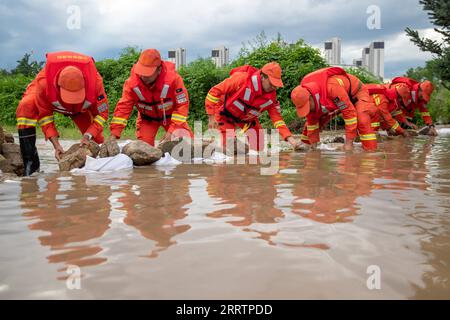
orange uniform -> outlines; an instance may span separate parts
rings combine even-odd
[[[192,132],[187,123],[189,107],[189,97],[182,78],[175,70],[174,64],[170,62],[161,62],[161,71],[155,83],[150,86],[146,86],[135,71],[136,65],[132,68],[130,77],[125,81],[122,96],[115,109],[113,118],[110,127],[112,136],[120,137],[123,130],[126,126],[129,117],[135,105],[139,112],[138,117],[136,134],[138,139],[154,145],[157,132],[161,126],[169,133],[179,136],[193,136]]]
[[[306,115],[307,120],[301,138],[304,143],[309,144],[313,144],[320,141],[320,130],[334,117],[341,113],[345,122],[346,140],[353,140],[359,134],[364,150],[374,150],[378,147],[375,133],[371,125],[372,120],[377,112],[368,91],[357,77],[346,73],[342,68],[324,68],[310,74],[303,79],[301,85],[307,89],[313,97],[315,104],[315,111]],[[326,88],[323,88],[323,83],[326,83]]]
[[[412,97],[412,103],[404,108],[403,112],[405,116],[408,121],[412,121],[414,117],[416,110],[419,110],[423,120],[427,125],[433,125],[433,121],[427,107],[427,103],[429,102],[429,96],[433,92],[433,87],[429,81],[426,81],[422,83],[418,82],[413,79],[405,77],[397,77],[392,80],[390,87],[395,87],[396,84],[406,84],[410,88]],[[426,83],[428,83],[427,91],[427,99],[419,98],[419,89]]]
[[[383,85],[379,84],[371,84],[366,86],[368,89],[378,110],[377,117],[372,122],[372,126],[374,130],[378,130],[381,128],[384,130],[390,130],[395,131],[398,135],[402,135],[404,133],[404,129],[400,125],[398,121],[402,123],[405,122],[404,116],[401,108],[398,102],[397,95],[396,91],[391,89],[386,89]]]
[[[67,52],[52,53],[47,55],[47,62],[46,66],[28,86],[16,110],[17,126],[19,130],[35,127],[39,123],[46,139],[59,135],[54,122],[54,112],[60,113],[71,118],[75,123],[83,134],[89,134],[98,143],[103,143],[103,127],[108,118],[108,114],[109,110],[107,98],[103,85],[102,78],[95,68],[94,62],[92,58],[77,53]],[[58,89],[56,84],[59,71],[67,65],[79,65],[85,61],[86,67],[83,73],[86,83],[86,98],[83,103],[75,104],[68,104],[63,102],[60,98]]]
[[[263,112],[267,111],[275,128],[277,129],[284,140],[290,137],[291,133],[285,123],[281,114],[281,109],[277,97],[276,91],[268,92],[264,92],[261,82],[261,71],[251,66],[244,66],[232,70],[229,77],[209,90],[205,102],[205,107],[208,115],[215,115],[216,122],[218,123],[224,141],[228,138],[234,136],[236,126],[247,131],[247,134],[250,138],[252,133],[256,132],[257,139],[249,139],[250,148],[260,150],[263,148],[263,140],[262,127],[259,121],[259,117]]]

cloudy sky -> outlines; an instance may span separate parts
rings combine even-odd
[[[129,45],[144,48],[157,47],[166,59],[168,48],[186,47],[188,62],[200,57],[209,57],[211,48],[221,45],[229,46],[232,57],[236,55],[243,43],[253,39],[263,30],[269,38],[275,38],[278,31],[289,42],[302,38],[315,47],[323,48],[323,42],[334,36],[342,38],[344,63],[351,63],[354,58],[360,58],[362,48],[375,40],[384,40],[386,44],[385,56],[386,77],[390,78],[405,71],[410,67],[422,66],[431,56],[418,50],[405,35],[404,30],[408,26],[418,30],[422,34],[433,38],[437,36],[418,0],[275,0],[120,0],[80,0],[58,1],[30,0],[12,1],[0,0],[0,68],[11,69],[25,52],[33,52],[36,60],[43,60],[45,52],[63,50],[77,51],[94,56],[97,60],[118,56],[121,48]],[[367,27],[368,7],[373,5],[380,7],[381,28],[371,30]],[[80,9],[79,29],[73,14],[73,5]]]

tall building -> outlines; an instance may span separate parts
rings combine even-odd
[[[353,66],[358,67],[363,67],[363,60],[361,59],[353,59]]]
[[[168,53],[168,60],[176,65],[176,69],[179,69],[182,65],[186,65],[186,50],[183,48],[176,48],[178,49],[169,50]]]
[[[384,78],[384,51],[385,45],[384,41],[375,41],[370,44],[369,67],[369,71],[375,75],[376,76],[382,79]]]
[[[369,66],[370,52],[370,48],[364,48],[362,51],[362,66],[367,70],[369,70]]]
[[[325,59],[329,65],[340,65],[341,63],[341,39],[336,37],[324,43],[325,55]]]
[[[212,50],[211,57],[214,63],[218,68],[227,65],[229,62],[229,49],[224,46],[222,46]]]

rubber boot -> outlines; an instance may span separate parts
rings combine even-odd
[[[19,135],[20,147],[22,158],[24,165],[24,175],[29,176],[33,173],[39,170],[40,166],[40,162],[36,146],[36,128],[32,126],[31,128],[21,129],[18,130]]]

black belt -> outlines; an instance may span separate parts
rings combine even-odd
[[[144,114],[140,112],[141,118],[144,120],[149,121],[153,121],[160,122],[164,120],[163,118],[158,118],[149,116]]]

